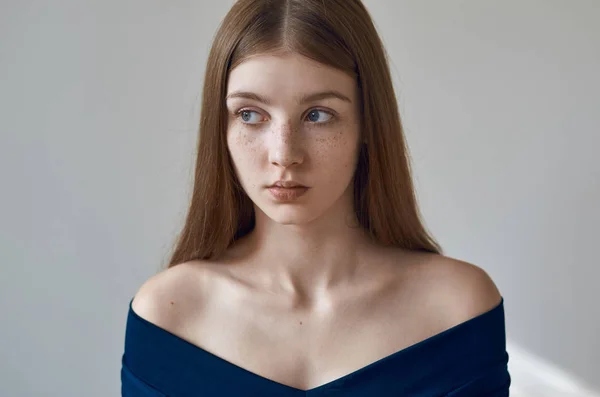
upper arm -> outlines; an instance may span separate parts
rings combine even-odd
[[[196,264],[184,263],[164,270],[152,276],[143,283],[134,296],[132,303],[133,310],[141,317],[165,329],[174,329],[178,327],[189,313],[189,308],[198,308],[199,295],[204,289],[201,276],[202,270],[200,265]]]
[[[474,313],[472,314],[480,314],[492,309],[500,303],[501,295],[495,283],[485,270],[473,264],[466,262],[457,260],[455,264],[456,268],[455,273],[456,278],[455,283],[456,295],[458,302]]]
[[[439,302],[439,307],[443,308],[443,317],[447,318],[450,323],[457,324],[482,314],[494,308],[500,303],[502,296],[495,283],[486,271],[476,265],[463,261],[447,257],[441,257],[439,263],[433,265],[434,269],[429,272],[435,280],[431,285],[434,289],[435,301]]]

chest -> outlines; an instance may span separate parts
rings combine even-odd
[[[436,324],[422,307],[403,304],[393,299],[359,300],[326,310],[311,312],[288,310],[266,309],[257,306],[240,304],[220,305],[180,331],[183,337],[192,343],[230,363],[247,370],[258,376],[286,385],[304,390],[316,387],[340,378],[429,337],[439,332],[441,325]]]

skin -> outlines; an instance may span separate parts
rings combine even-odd
[[[439,255],[382,247],[357,228],[352,213],[352,183],[361,137],[356,82],[348,75],[296,54],[255,56],[238,65],[230,74],[226,103],[229,112],[227,143],[240,182],[253,203],[256,213],[256,229],[227,251],[226,255],[217,261],[194,261],[178,265],[149,278],[137,293],[131,306],[138,315],[192,344],[256,375],[301,390],[307,390],[323,385],[496,307],[501,297],[494,283],[483,270],[472,264]],[[274,201],[266,187],[280,179],[292,179],[311,188],[295,202],[285,203]],[[349,99],[323,98],[305,103],[297,102],[298,96],[333,90]],[[235,97],[238,92],[253,92],[268,101]],[[240,114],[240,109],[254,112]]]
[[[353,211],[353,181],[361,140],[359,104],[357,84],[353,78],[343,72],[323,65],[297,54],[263,55],[250,58],[230,72],[226,102],[229,113],[227,144],[239,179],[245,191],[253,202],[256,216],[256,229],[231,253],[253,263],[253,272],[260,274],[266,288],[303,301],[307,305],[313,305],[335,287],[350,280],[375,246],[361,229],[351,226],[357,224]],[[306,194],[292,202],[275,201],[266,187],[281,179],[296,181],[310,188]],[[330,91],[336,92],[348,100],[330,97],[299,103],[298,98]],[[256,94],[267,102],[241,97],[240,92]]]

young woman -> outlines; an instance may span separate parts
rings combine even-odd
[[[359,0],[238,0],[226,16],[214,40],[206,68],[195,179],[188,216],[168,268],[148,279],[130,301],[121,374],[123,395],[130,396],[395,396],[508,396],[510,378],[507,368],[503,299],[491,278],[478,266],[446,256],[422,224],[415,197],[406,145],[384,49],[367,10]]]

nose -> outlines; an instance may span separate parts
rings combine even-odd
[[[274,126],[271,135],[270,133],[269,158],[270,163],[274,165],[286,168],[296,164],[301,164],[304,160],[304,155],[301,142],[302,138],[299,133],[298,129],[295,125],[288,121]]]

